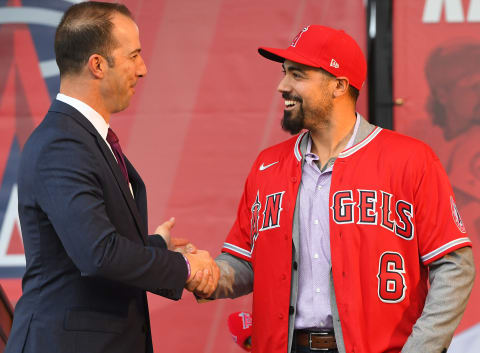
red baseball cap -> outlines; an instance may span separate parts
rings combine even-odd
[[[233,339],[237,344],[245,350],[249,352],[251,351],[251,338],[253,329],[252,327],[253,323],[253,319],[251,313],[247,312],[236,312],[229,315],[228,320],[228,326]]]
[[[351,85],[360,90],[366,78],[367,65],[365,57],[362,51],[354,39],[347,34],[342,30],[338,30],[324,26],[316,25],[311,25],[304,28],[293,40],[290,46],[286,49],[281,49],[265,47],[260,47],[258,50],[261,55],[270,60],[281,62],[288,60],[309,66],[322,68],[337,77],[343,76],[348,78]]]

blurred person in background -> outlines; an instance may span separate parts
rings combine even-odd
[[[445,162],[447,172],[454,188],[459,208],[462,209],[468,205],[476,208],[480,207],[480,145],[478,141],[480,137],[480,70],[478,66],[480,59],[480,44],[476,42],[467,42],[463,40],[447,43],[431,52],[425,66],[425,73],[430,90],[427,108],[433,122],[441,128],[446,141],[453,144],[450,154]],[[473,219],[469,217],[468,225],[475,228],[475,233],[480,234],[480,218],[477,211]]]

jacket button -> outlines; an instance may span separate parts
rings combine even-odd
[[[298,266],[298,264],[295,260],[293,263],[293,269],[296,270],[297,270]]]
[[[286,280],[286,274],[282,274],[281,277],[282,280]]]
[[[280,313],[278,316],[279,319],[282,320],[284,316],[282,316],[284,315]]]
[[[292,178],[291,176],[291,180],[294,184],[297,180],[297,179],[294,175]]]
[[[294,308],[295,307],[291,306],[289,308],[289,314],[292,315],[294,314]]]

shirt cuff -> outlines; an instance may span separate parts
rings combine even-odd
[[[186,256],[182,254],[182,255],[184,258],[187,265],[188,270],[187,281],[190,277],[191,273],[191,267],[189,262]]]

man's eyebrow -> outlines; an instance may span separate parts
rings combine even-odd
[[[131,52],[130,51],[130,55],[133,54],[137,54],[141,52],[141,48],[138,48],[136,49]]]
[[[285,64],[282,64],[283,69],[286,71],[290,72],[294,71],[298,71],[302,73],[306,73],[306,70],[298,66],[292,65],[285,67]]]

